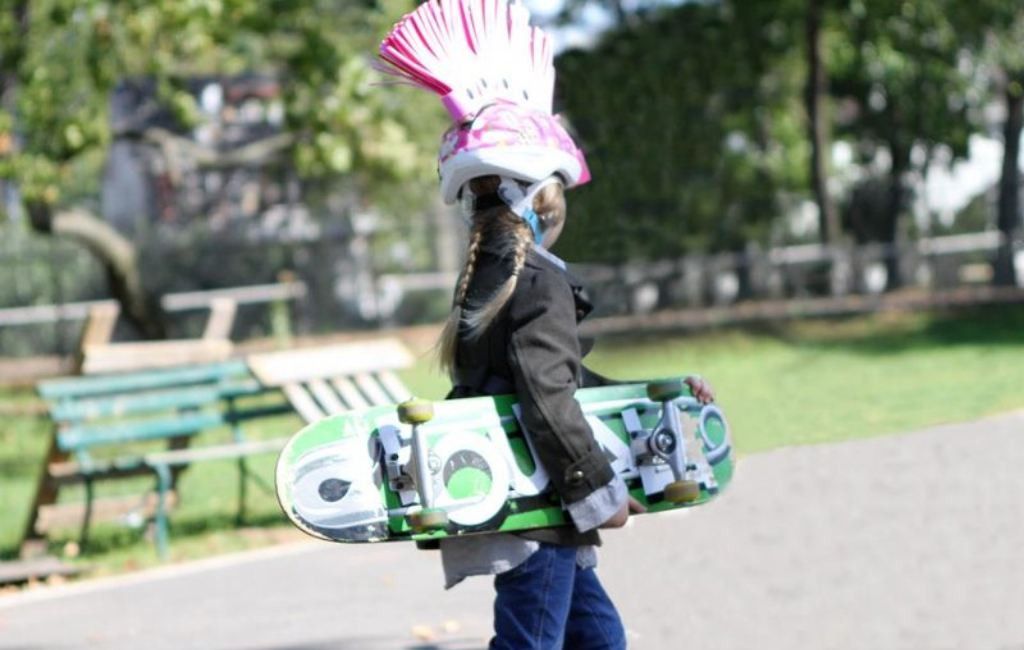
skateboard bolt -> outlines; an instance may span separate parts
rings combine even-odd
[[[655,435],[653,442],[659,452],[668,454],[674,451],[676,442],[675,437],[670,431],[662,430]]]

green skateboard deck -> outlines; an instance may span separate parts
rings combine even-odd
[[[328,417],[299,430],[286,444],[277,462],[276,485],[280,505],[293,524],[312,536],[336,542],[366,542],[428,540],[449,536],[513,531],[566,524],[570,519],[552,489],[547,473],[537,461],[528,432],[523,429],[514,395],[371,407]],[[633,495],[653,513],[700,505],[718,496],[731,480],[735,464],[730,429],[722,412],[715,404],[698,404],[681,379],[581,389],[575,394],[597,440]]]

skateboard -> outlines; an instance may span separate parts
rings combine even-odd
[[[282,509],[295,526],[314,537],[337,542],[423,541],[452,536],[525,530],[571,523],[551,485],[547,472],[538,461],[514,395],[428,402],[416,399],[399,405],[369,407],[327,417],[305,427],[290,438],[279,456],[276,468],[276,492]],[[718,496],[732,479],[735,463],[730,428],[719,406],[694,400],[681,378],[580,389],[575,395],[597,441],[632,494],[653,513],[701,505]]]

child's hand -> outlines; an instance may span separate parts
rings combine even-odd
[[[689,376],[684,381],[690,388],[692,395],[701,403],[705,404],[713,402],[715,398],[713,391],[709,384],[701,378],[696,376]]]
[[[618,512],[607,521],[599,527],[602,528],[622,528],[628,521],[630,514],[637,514],[647,512],[647,508],[632,496],[628,496],[627,501]]]

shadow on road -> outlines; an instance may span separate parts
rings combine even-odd
[[[250,650],[486,650],[486,644],[481,644],[480,639],[448,639],[438,642],[415,643],[411,644],[394,639],[370,638],[361,638],[305,644],[284,646],[275,646],[271,648],[254,648]],[[13,648],[12,650],[42,650],[42,648]]]

